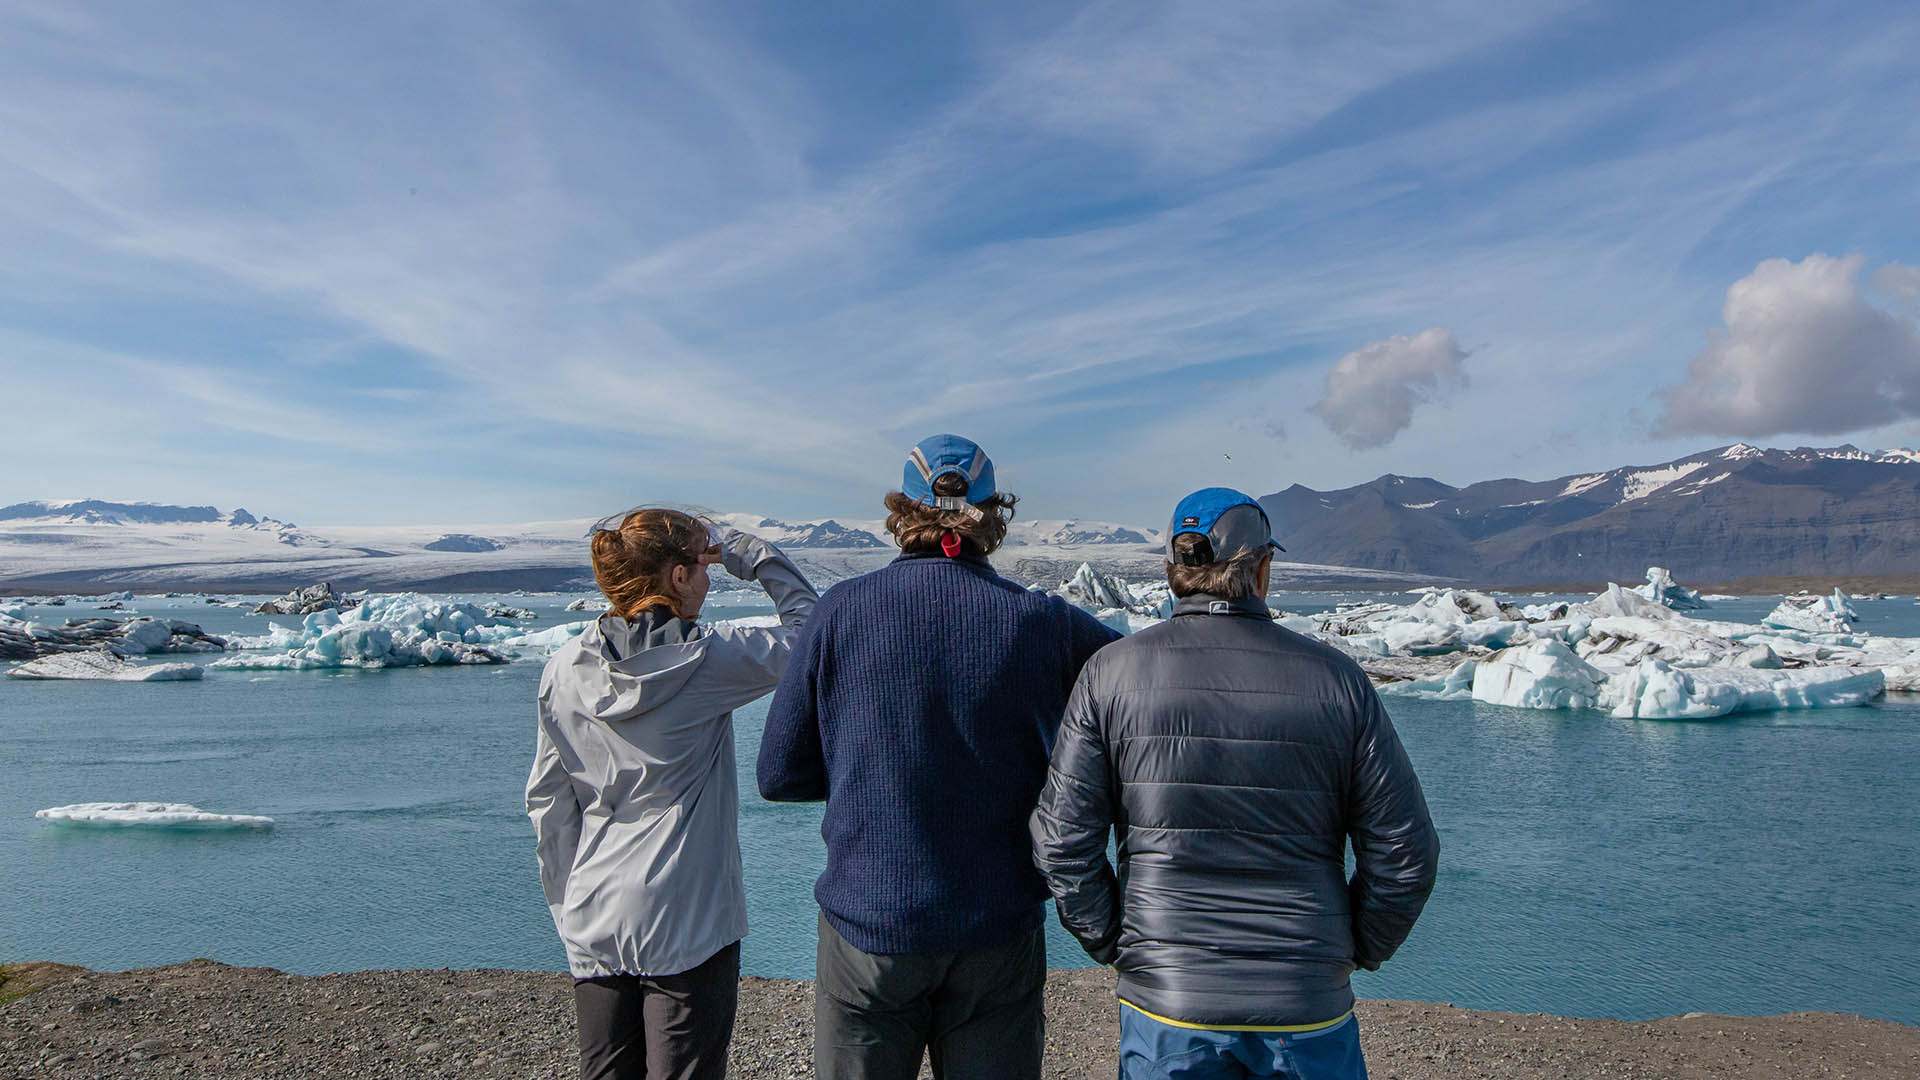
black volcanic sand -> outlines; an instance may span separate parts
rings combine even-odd
[[[203,961],[113,974],[55,965],[13,965],[0,985],[0,1077],[449,1077],[472,1078],[565,1077],[575,1072],[571,982],[565,974],[516,971],[375,971],[308,977]],[[1377,1080],[1463,1078],[1920,1077],[1920,1028],[1835,1014],[1802,1013],[1756,1018],[1699,1014],[1639,1023],[1472,1011],[1435,1004],[1369,1000],[1358,1007],[1370,1072]],[[744,978],[731,1074],[742,1080],[809,1076],[812,987],[806,982]],[[1052,971],[1049,979],[1047,1077],[1107,1079],[1115,1074],[1116,1012],[1109,970]]]

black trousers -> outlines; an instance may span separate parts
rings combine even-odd
[[[1039,1080],[1044,1043],[1043,1005],[1046,968],[1044,936],[1038,929],[1000,947],[917,954],[868,954],[847,943],[822,916],[819,922],[814,1055],[817,1080],[915,1080],[924,1052],[937,1080]]]
[[[574,980],[582,1080],[725,1080],[729,1045],[736,1016],[740,952],[737,941],[689,971],[661,977],[618,975]]]

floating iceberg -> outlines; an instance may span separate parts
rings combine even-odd
[[[264,636],[236,639],[235,646],[244,650],[282,650],[271,655],[243,654],[217,661],[211,666],[222,669],[272,669],[373,668],[506,663],[509,657],[488,647],[488,643],[525,635],[517,627],[503,626],[474,604],[441,602],[418,594],[372,595],[344,613],[326,608],[308,615],[297,630],[274,624]]]
[[[1669,571],[1660,567],[1649,567],[1647,571],[1647,583],[1632,590],[1643,598],[1676,610],[1694,610],[1707,608],[1709,605],[1698,592],[1684,588],[1674,582]]]
[[[35,817],[64,826],[98,828],[152,828],[189,831],[212,830],[265,829],[273,827],[273,818],[253,815],[231,815],[211,813],[188,804],[155,802],[94,802],[37,810]]]
[[[70,652],[49,655],[18,666],[7,672],[8,677],[17,679],[122,681],[135,682],[198,680],[204,677],[204,667],[191,663],[166,663],[154,665],[140,665],[106,652]]]
[[[575,599],[566,605],[565,610],[571,612],[594,611],[602,611],[607,610],[609,606],[604,597],[595,596]]]
[[[321,610],[307,616],[297,628],[271,623],[266,634],[236,639],[233,646],[246,652],[214,662],[213,668],[297,670],[337,668],[375,668],[506,663],[518,652],[550,653],[578,634],[589,624],[581,621],[530,632],[474,604],[445,602],[418,594],[370,595],[349,611]]]
[[[264,602],[253,609],[254,614],[287,615],[306,615],[322,611],[337,611],[351,609],[360,601],[340,595],[329,583],[323,582],[294,590],[281,598]]]
[[[1920,690],[1920,639],[1879,637],[1851,630],[1854,614],[1844,595],[1788,597],[1762,625],[1700,619],[1681,612],[1692,592],[1672,584],[1671,573],[1655,567],[1646,586],[1631,590],[1616,584],[1590,600],[1573,604],[1537,604],[1518,610],[1471,591],[1429,588],[1412,605],[1350,604],[1311,618],[1313,635],[1353,656],[1386,693],[1447,700],[1467,699],[1526,708],[1600,708],[1619,716],[1652,719],[1720,716],[1735,712],[1858,706],[1890,690]]]
[[[1785,597],[1773,611],[1762,620],[1764,626],[1815,633],[1845,633],[1851,631],[1853,622],[1859,617],[1844,595],[1837,587],[1831,596],[1798,595]]]
[[[178,620],[137,617],[122,619],[99,618],[73,619],[56,628],[0,614],[0,659],[30,659],[65,652],[106,650],[121,656],[161,652],[214,652],[226,649],[225,640],[205,634],[198,625]]]
[[[1475,701],[1521,708],[1542,709],[1592,708],[1598,702],[1606,677],[1559,641],[1547,639],[1500,651],[1484,661],[1473,662],[1471,696]]]
[[[1881,670],[1837,667],[1772,670],[1737,667],[1679,669],[1655,658],[1610,679],[1605,700],[1614,716],[1659,719],[1716,717],[1736,712],[1861,706],[1881,694],[1886,686]]]

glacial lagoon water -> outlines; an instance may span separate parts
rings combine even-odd
[[[305,973],[392,967],[562,968],[565,964],[538,887],[520,795],[531,751],[538,662],[496,667],[383,671],[211,672],[203,682],[159,683],[0,682],[0,960],[48,959],[116,970],[203,957]],[[1600,712],[1545,712],[1390,698],[1387,704],[1419,770],[1444,843],[1440,885],[1409,943],[1383,972],[1356,975],[1358,993],[1527,1012],[1641,1018],[1698,1010],[1755,1014],[1822,1008],[1920,1024],[1920,796],[1920,701],[1890,698],[1865,709],[1747,715],[1703,722],[1615,720]],[[764,701],[736,713],[743,795],[741,825],[752,928],[742,962],[749,974],[810,978],[813,961],[812,883],[823,862],[818,807],[764,804],[751,793]],[[272,831],[225,833],[65,829],[33,819],[34,810],[68,803],[139,800],[189,802],[211,811],[273,816]],[[144,613],[199,620],[213,633],[262,633],[267,620],[185,598],[131,602]],[[1863,630],[1920,637],[1920,607],[1909,599],[1858,602]],[[1770,598],[1717,603],[1714,617],[1756,622],[1774,603]],[[1272,602],[1296,611],[1324,610],[1344,596],[1278,593]],[[511,598],[540,612],[539,627],[577,618],[549,598]],[[1050,957],[1057,967],[1088,962],[1055,926]],[[717,593],[712,618],[765,610]],[[86,606],[33,610],[43,620],[92,613]]]

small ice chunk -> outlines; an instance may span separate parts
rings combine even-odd
[[[93,802],[36,810],[36,818],[67,826],[102,828],[157,828],[173,830],[263,829],[273,827],[273,819],[265,816],[216,814],[185,803],[147,802]]]
[[[1667,569],[1655,566],[1647,569],[1647,583],[1632,590],[1644,599],[1677,610],[1690,610],[1703,609],[1709,606],[1699,593],[1676,584]]]
[[[1763,624],[1770,627],[1814,633],[1846,633],[1851,631],[1853,622],[1858,616],[1843,593],[1837,587],[1831,596],[1799,595],[1784,597],[1781,603],[1763,619]]]

